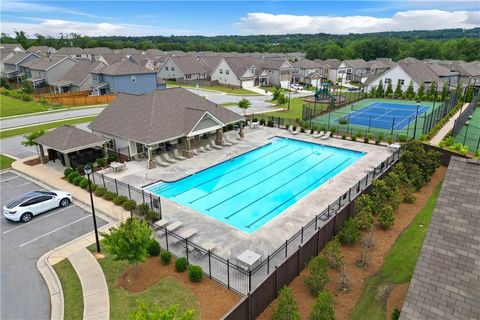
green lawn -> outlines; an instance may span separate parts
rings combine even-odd
[[[229,106],[238,106],[238,103],[236,102],[228,102],[219,104],[221,106],[226,106],[224,107]]]
[[[287,110],[288,108],[288,103],[287,103],[283,106],[279,106],[284,108],[285,110],[286,111],[278,111],[266,113],[262,114],[265,116],[271,117],[270,116],[283,118],[296,119],[300,119],[302,118],[302,114],[303,102],[304,104],[303,98],[292,98],[290,102],[290,110]]]
[[[90,116],[88,117],[83,117],[74,119],[66,120],[59,121],[50,123],[35,125],[26,127],[2,130],[0,132],[0,139],[21,135],[24,135],[40,129],[49,129],[56,128],[63,125],[70,125],[93,121],[97,116]]]
[[[212,86],[199,86],[198,89],[203,89],[217,91],[223,92],[231,94],[242,95],[260,95],[257,93],[246,89],[240,88],[232,88],[225,86],[218,85],[214,85]],[[194,84],[190,85],[184,84],[180,84],[173,80],[166,80],[166,84],[171,87],[174,86],[179,86],[187,88],[197,88]]]
[[[174,278],[169,276],[164,278],[151,287],[139,293],[131,293],[118,286],[118,280],[124,272],[130,266],[125,261],[115,261],[111,256],[107,254],[104,259],[98,260],[104,272],[109,289],[110,301],[110,319],[123,319],[127,318],[131,311],[135,309],[137,300],[140,299],[144,301],[148,304],[154,303],[163,307],[167,307],[172,304],[178,304],[180,312],[186,309],[193,309],[198,316],[198,306],[195,294],[190,288],[186,287]],[[95,244],[88,248],[91,252],[95,252]]]
[[[351,316],[351,320],[362,319],[389,319],[391,315],[386,315],[386,301],[382,295],[378,295],[377,292],[391,285],[395,285],[409,282],[411,280],[416,263],[420,253],[423,242],[427,232],[435,205],[441,188],[441,183],[435,189],[424,208],[419,213],[412,222],[398,238],[384,259],[383,265],[379,272],[368,280],[364,286],[359,300]]]
[[[3,170],[11,167],[11,163],[15,161],[15,160],[9,157],[0,154],[0,170]]]
[[[21,115],[45,111],[62,109],[75,107],[76,106],[52,105],[48,105],[40,103],[36,101],[25,101],[7,96],[3,95],[0,95],[0,113],[1,117],[5,117]]]
[[[79,320],[83,319],[83,308],[84,310],[83,296],[81,284],[77,274],[75,270],[68,259],[64,259],[58,263],[53,266],[53,267],[59,278],[61,283],[64,297],[64,318],[70,320]]]

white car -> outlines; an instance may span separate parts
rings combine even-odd
[[[72,202],[72,197],[70,193],[54,190],[56,191],[35,191],[26,193],[16,198],[3,207],[3,213],[6,218],[13,221],[29,222],[34,216],[58,207],[66,207]]]
[[[290,87],[291,89],[296,90],[303,90],[304,88],[298,84],[291,84]]]

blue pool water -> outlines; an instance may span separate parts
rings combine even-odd
[[[177,181],[169,183],[161,182],[148,187],[149,191],[210,216],[241,230],[250,233],[256,230],[312,191],[362,157],[365,153],[283,138],[274,138],[271,143],[244,154],[233,159],[219,164]]]

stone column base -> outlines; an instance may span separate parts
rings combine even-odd
[[[156,167],[156,163],[155,160],[150,160],[148,164],[148,169],[152,169]]]
[[[183,150],[182,152],[182,156],[186,157],[187,158],[192,158],[193,156],[193,151],[191,150]]]

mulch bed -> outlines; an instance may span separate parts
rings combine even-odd
[[[139,274],[137,279],[136,274],[136,270],[135,266],[130,267],[126,270],[118,281],[118,285],[130,292],[136,293],[147,289],[165,277],[173,277],[183,285],[191,289],[195,294],[198,302],[199,312],[197,319],[211,320],[212,319],[219,319],[235,305],[239,301],[241,297],[218,283],[204,276],[200,283],[194,283],[189,280],[187,272],[179,273],[174,270],[174,263],[173,258],[171,264],[166,266],[162,264],[159,257],[151,257],[144,263],[139,265]]]
[[[383,264],[383,259],[394,243],[399,235],[412,221],[425,205],[436,187],[443,180],[447,168],[442,166],[433,175],[430,182],[425,185],[420,191],[415,193],[416,198],[416,202],[412,204],[401,203],[395,215],[395,225],[389,230],[385,231],[375,226],[373,238],[374,246],[369,252],[369,265],[365,268],[360,268],[356,266],[356,262],[361,253],[361,244],[350,247],[342,246],[341,251],[347,272],[351,285],[351,290],[346,293],[340,293],[338,289],[338,285],[340,278],[340,272],[332,269],[329,270],[330,281],[327,285],[327,289],[333,294],[334,300],[335,315],[337,320],[348,319],[359,299],[364,282],[378,271]],[[308,319],[314,302],[314,298],[310,294],[304,284],[304,278],[306,274],[306,269],[304,269],[299,276],[295,278],[289,286],[292,290],[300,312],[302,319]],[[386,314],[389,316],[395,307],[402,307],[407,289],[408,291],[408,284],[400,286],[400,289],[390,287],[379,293],[388,301],[387,309],[391,311]],[[267,308],[257,319],[271,319],[273,311],[276,306],[276,299]],[[391,299],[388,297],[392,295]]]
[[[24,161],[24,164],[31,166],[33,166],[37,165],[41,163],[39,158],[35,158],[30,160]]]

